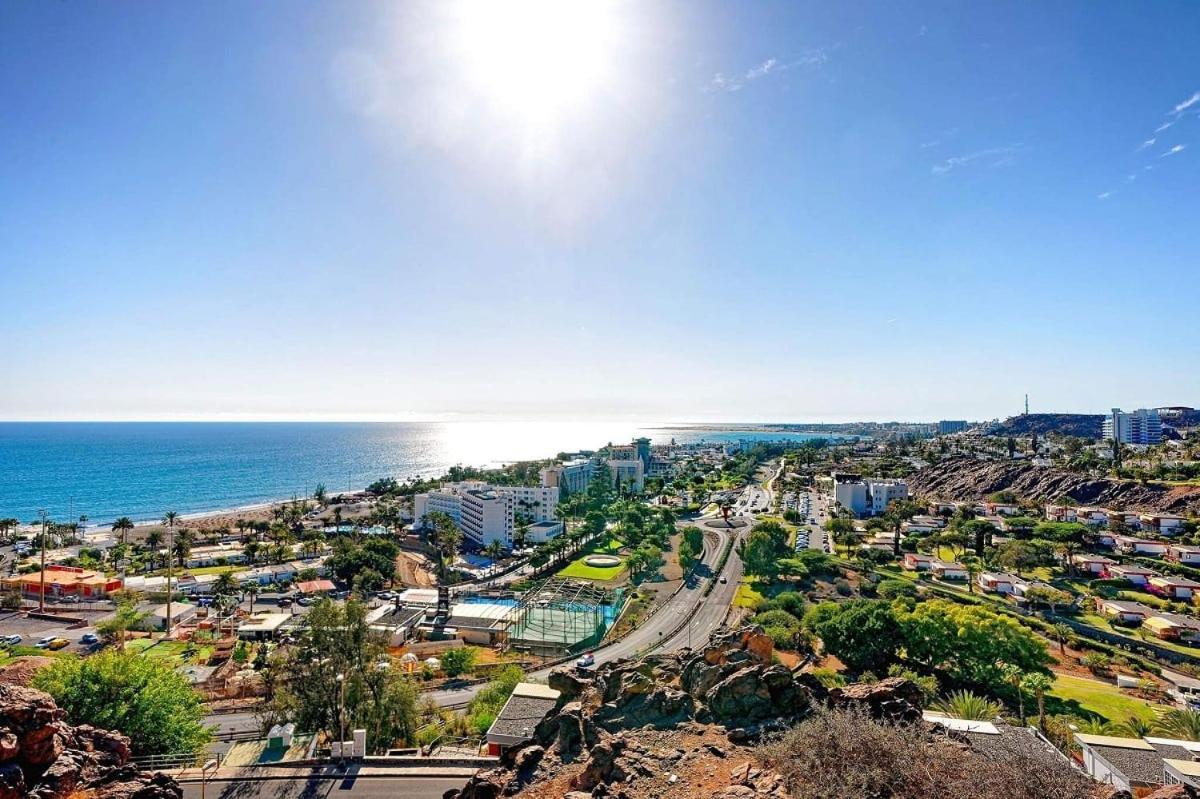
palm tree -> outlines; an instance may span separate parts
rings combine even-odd
[[[1002,708],[999,704],[984,697],[965,690],[959,690],[951,693],[944,699],[934,704],[934,709],[954,718],[968,720],[990,721],[996,719],[1002,713]]]
[[[1165,712],[1154,721],[1152,727],[1154,732],[1170,738],[1194,741],[1200,741],[1200,711],[1188,709],[1173,709]]]
[[[1028,673],[1021,681],[1020,689],[1029,691],[1034,694],[1038,706],[1039,720],[1039,728],[1045,733],[1045,692],[1052,687],[1054,681],[1052,677],[1040,672]]]
[[[166,612],[164,638],[170,638],[172,622],[172,597],[173,593],[172,580],[173,573],[171,552],[174,545],[173,538],[174,528],[179,515],[174,511],[168,511],[164,517],[164,522],[168,528],[167,574],[166,589]]]
[[[1124,736],[1136,738],[1143,738],[1153,733],[1153,724],[1145,719],[1135,716],[1129,715],[1126,720],[1117,726],[1117,731]]]
[[[1003,675],[1005,680],[1013,689],[1017,700],[1018,708],[1018,715],[1021,725],[1025,725],[1026,721],[1026,717],[1024,707],[1024,688],[1023,681],[1024,673],[1020,668],[1010,665],[1006,665],[1003,669]]]
[[[503,555],[505,551],[505,547],[498,539],[494,539],[487,544],[482,553],[494,561],[500,559]]]
[[[150,555],[150,570],[154,570],[157,562],[159,550],[163,542],[163,535],[158,529],[152,529],[146,536],[145,543]]]
[[[1055,638],[1058,642],[1060,650],[1060,654],[1065,654],[1065,642],[1070,639],[1073,632],[1072,628],[1061,622],[1054,625],[1053,629]]]
[[[134,525],[130,517],[122,516],[112,523],[111,529],[118,534],[120,543],[124,544],[127,543],[128,534],[130,530],[134,529]]]
[[[1116,731],[1113,724],[1098,717],[1089,717],[1077,724],[1078,731],[1086,734],[1101,735],[1111,735]]]
[[[249,597],[250,603],[249,612],[253,614],[255,600],[260,590],[259,585],[252,582],[247,585],[245,589],[245,594]]]

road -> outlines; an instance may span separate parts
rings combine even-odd
[[[355,777],[336,779],[320,777],[247,781],[209,781],[204,790],[204,799],[321,799],[332,796],[349,796],[386,799],[399,796],[405,799],[440,799],[447,790],[462,788],[467,779],[463,777],[429,777],[409,776],[404,778],[388,777]],[[201,799],[203,786],[196,781],[182,784],[184,799]]]

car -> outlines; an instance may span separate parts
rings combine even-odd
[[[67,639],[63,638],[57,638],[49,644],[47,648],[53,651],[57,651],[65,648],[70,645],[71,642]]]
[[[22,636],[18,634],[12,634],[10,635],[0,636],[0,645],[11,646],[19,644],[22,640]]]
[[[293,600],[289,597],[280,597],[277,602],[278,606],[284,608],[289,607],[293,604]]]
[[[303,596],[296,600],[297,604],[304,607],[311,606],[315,601],[312,597],[308,596]]]
[[[726,584],[728,581],[726,576],[723,575],[719,577],[719,583],[724,584]]]
[[[57,601],[64,604],[77,604],[81,601],[79,597],[74,595],[63,595],[65,596],[57,597]]]
[[[44,649],[48,648],[50,644],[57,640],[59,636],[52,635],[41,638],[35,645],[36,648]]]
[[[97,634],[91,633],[86,633],[80,637],[80,644],[87,645],[93,645],[98,644],[100,640]]]
[[[595,656],[591,653],[586,653],[576,661],[576,668],[583,669],[589,668],[595,664]]]

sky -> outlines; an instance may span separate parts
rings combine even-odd
[[[3,3],[0,18],[0,419],[631,419],[665,421],[772,421],[988,419],[1031,410],[1099,413],[1116,406],[1200,405],[1197,235],[1200,231],[1200,3],[656,3],[445,3]]]

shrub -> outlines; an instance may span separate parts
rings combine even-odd
[[[887,600],[893,600],[901,596],[908,597],[916,597],[918,593],[917,587],[912,583],[906,580],[893,578],[881,581],[877,587],[877,592],[880,598]]]
[[[853,595],[853,589],[849,582],[844,579],[840,579],[835,582],[835,589],[839,595],[847,597]]]
[[[932,738],[920,725],[890,725],[874,721],[860,710],[825,710],[758,750],[760,763],[783,774],[791,795],[814,799],[847,799],[851,797],[874,796],[907,799],[961,796],[976,799],[1084,799],[1093,795],[1095,784],[1062,759],[1028,746],[1000,742],[981,751],[964,751],[961,745],[945,737]]]

